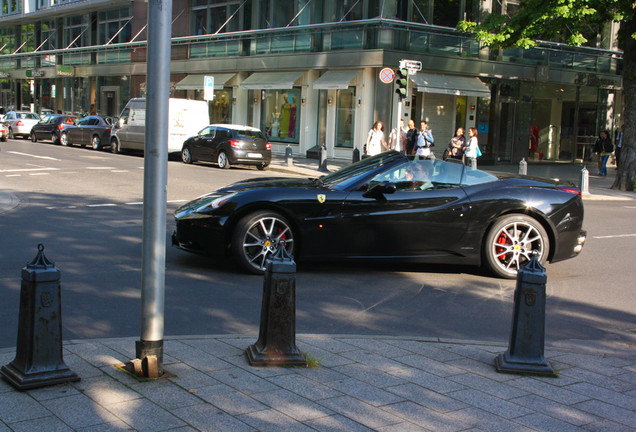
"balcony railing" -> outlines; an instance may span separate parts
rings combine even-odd
[[[450,28],[384,19],[368,20],[233,32],[214,35],[202,35],[172,38],[172,47],[185,47],[188,58],[194,59],[262,55],[295,54],[313,52],[331,52],[347,50],[383,49],[415,54],[436,54],[451,57],[479,58],[481,45],[470,35],[461,34]],[[575,48],[560,44],[545,42],[534,48],[496,51],[490,51],[490,61],[515,62],[528,65],[548,65],[556,68],[607,73],[616,73],[621,70],[622,52],[588,48]],[[42,51],[31,53],[0,54],[0,69],[19,69],[52,66],[58,63],[65,65],[84,65],[139,62],[145,62],[146,40],[136,42]]]

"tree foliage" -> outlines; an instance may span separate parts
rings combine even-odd
[[[625,102],[623,119],[624,133],[620,164],[616,179],[612,188],[633,190],[632,179],[636,179],[636,20],[634,19],[636,10],[636,0],[521,0],[519,7],[513,15],[494,13],[483,16],[480,22],[461,21],[458,25],[458,30],[474,34],[477,40],[492,48],[529,48],[535,46],[541,41],[555,41],[574,46],[596,46],[598,36],[602,33],[605,26],[612,21],[620,23],[618,39],[623,51],[623,93]]]

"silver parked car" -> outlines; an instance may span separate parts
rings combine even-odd
[[[20,136],[27,139],[30,135],[32,127],[40,121],[40,117],[37,113],[26,111],[8,111],[2,120],[2,122],[6,124],[9,130],[9,138],[12,138]]]

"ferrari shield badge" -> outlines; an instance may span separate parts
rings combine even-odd
[[[318,202],[322,204],[323,203],[324,203],[326,199],[326,195],[322,194],[318,194],[317,197]]]

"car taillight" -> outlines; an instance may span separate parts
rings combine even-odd
[[[562,186],[557,186],[557,189],[566,192],[576,194],[580,196],[581,196],[581,192],[580,188],[572,186],[568,186],[560,185]]]
[[[240,148],[240,142],[236,140],[230,140],[229,142],[230,146],[236,148]]]
[[[111,129],[110,128],[106,128],[106,131],[109,135],[111,133]]]
[[[63,124],[59,124],[58,127],[59,130],[61,130],[65,127],[64,126]]]
[[[266,148],[267,150],[271,150],[271,145],[268,141],[266,144]]]
[[[20,120],[15,124],[18,126],[24,126],[24,123]]]

